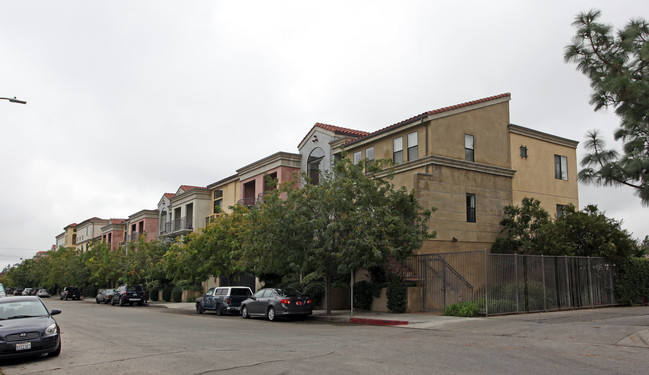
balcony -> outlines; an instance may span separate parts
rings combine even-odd
[[[194,230],[193,223],[193,217],[183,217],[181,218],[175,219],[170,222],[164,223],[164,227],[161,229],[160,234],[162,236],[176,236],[188,233]]]

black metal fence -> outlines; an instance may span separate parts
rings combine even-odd
[[[491,254],[486,250],[464,252],[418,255],[408,260],[405,265],[408,270],[406,277],[420,281],[422,289],[422,310],[427,311],[439,311],[452,304],[465,301],[474,301],[479,305],[485,315],[491,315],[558,310],[613,305],[617,304],[613,293],[614,265],[604,258],[553,256]]]

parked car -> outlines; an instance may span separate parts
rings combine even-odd
[[[11,295],[13,295],[14,292],[14,288],[12,287],[6,287],[5,290],[5,294],[6,296]]]
[[[60,354],[61,349],[60,330],[57,323],[51,316],[59,314],[60,310],[54,309],[50,312],[43,303],[41,299],[35,296],[22,296],[18,297],[0,299],[0,337],[0,359],[47,354],[52,357]]]
[[[142,286],[138,284],[132,285],[124,285],[120,286],[112,296],[111,305],[119,304],[120,306],[124,306],[126,304],[132,305],[137,302],[140,306],[145,304],[147,300],[146,292]]]
[[[196,312],[200,314],[207,310],[211,310],[215,311],[217,315],[221,315],[225,313],[234,313],[239,314],[239,308],[242,301],[252,296],[252,291],[249,287],[243,286],[230,286],[228,287],[220,287],[210,288],[203,296],[196,299]]]
[[[5,297],[7,296],[6,292],[2,284],[0,282],[0,298]]]
[[[107,304],[111,302],[113,294],[115,293],[115,289],[110,288],[112,289],[101,289],[99,290],[97,295],[96,296],[96,302],[97,304],[102,303]]]
[[[245,300],[241,304],[241,315],[244,319],[253,316],[260,316],[268,318],[271,322],[279,317],[295,316],[300,317],[305,317],[312,314],[312,299],[293,288],[265,288],[258,291],[251,297]]]
[[[80,300],[80,293],[79,289],[75,286],[66,286],[60,293],[60,299],[62,300],[66,300],[70,299],[75,300]]]
[[[14,290],[14,291],[13,295],[17,296],[18,295],[22,295],[22,293],[24,289],[19,287],[16,287]]]
[[[36,293],[36,296],[43,298],[49,298],[50,296],[50,295],[47,290],[43,288],[39,288]]]
[[[25,296],[31,295],[32,289],[34,288],[26,288],[22,291],[22,295]]]

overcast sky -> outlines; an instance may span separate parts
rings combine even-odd
[[[571,25],[576,14],[595,7],[603,11],[603,21],[619,28],[635,17],[649,18],[649,1],[594,1],[319,1],[12,1],[0,0],[0,97],[16,97],[28,102],[25,106],[0,99],[0,269],[51,247],[65,226],[93,217],[124,218],[142,209],[153,209],[164,192],[175,192],[180,184],[205,186],[235,173],[237,169],[278,151],[297,152],[297,144],[317,121],[371,132],[426,111],[507,92],[511,93],[510,111],[512,123],[582,142],[587,131],[598,127],[613,143],[612,134],[620,121],[611,111],[595,113],[589,104],[590,82],[571,64],[564,64],[563,51],[575,32]],[[640,239],[649,234],[649,211],[629,189],[579,186],[580,208],[592,202]]]

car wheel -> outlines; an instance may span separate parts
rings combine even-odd
[[[99,304],[100,302],[98,298],[96,298],[96,304]]]
[[[114,306],[115,304],[114,298],[111,298],[111,303],[110,301],[111,306]]]
[[[62,342],[59,335],[59,343],[58,347],[55,351],[48,354],[48,357],[55,357],[59,356],[60,352],[61,352]]]
[[[250,318],[250,317],[247,306],[243,306],[241,309],[241,314],[242,318],[246,319]]]
[[[201,304],[200,303],[196,303],[196,313],[201,314],[205,311],[204,310]]]
[[[269,321],[275,321],[276,319],[275,311],[273,307],[272,306],[268,308],[267,316]]]
[[[223,313],[222,309],[220,304],[218,304],[215,309],[216,315],[221,316]]]

